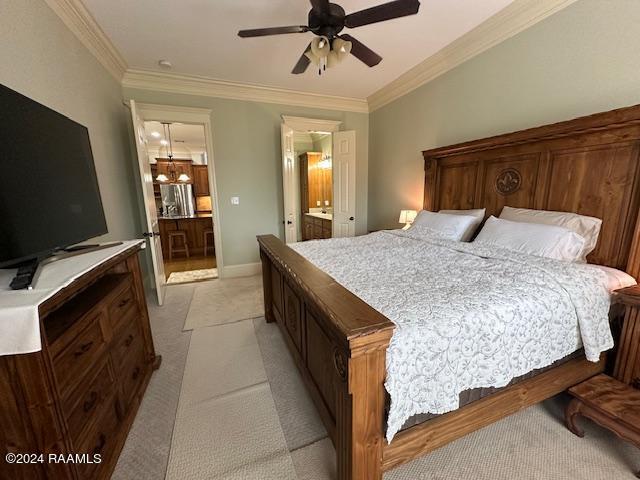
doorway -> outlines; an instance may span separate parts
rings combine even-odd
[[[143,104],[136,106],[135,102],[131,101],[142,187],[145,198],[145,210],[147,229],[145,236],[149,238],[154,277],[159,304],[163,304],[166,285],[200,281],[217,278],[222,262],[218,209],[211,143],[210,114],[209,110]]]
[[[144,121],[147,143],[147,147],[159,222],[160,241],[162,250],[166,284],[186,283],[218,278],[213,227],[212,204],[209,188],[206,142],[203,125],[174,122]]]
[[[285,239],[286,243],[355,235],[355,131],[339,131],[340,122],[283,116],[282,131],[283,177]]]

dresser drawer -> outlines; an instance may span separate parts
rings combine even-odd
[[[101,323],[104,319],[104,310],[95,312],[85,328],[54,357],[53,364],[61,395],[65,398],[71,390],[83,380],[82,376],[103,358],[107,343]]]
[[[142,342],[141,334],[139,325],[140,321],[138,315],[131,315],[116,333],[114,336],[112,347],[112,357],[116,371],[120,368],[126,360],[131,355],[131,351],[139,347],[139,343]]]
[[[126,283],[126,288],[116,296],[114,300],[111,301],[108,308],[110,321],[113,329],[117,330],[124,319],[127,318],[129,313],[137,309],[137,304],[134,292],[130,281]]]
[[[75,443],[83,437],[85,432],[94,418],[96,413],[104,409],[103,405],[109,402],[113,403],[115,400],[115,377],[109,362],[105,360],[100,367],[96,369],[92,379],[90,379],[88,384],[82,383],[78,387],[62,406],[70,434]]]
[[[132,399],[137,391],[140,384],[146,373],[149,366],[144,354],[142,338],[140,336],[133,340],[130,350],[122,363],[122,367],[118,368],[118,375],[120,379],[122,387],[122,399],[126,409],[128,409]]]
[[[120,419],[113,401],[104,405],[103,409],[99,414],[96,422],[90,428],[89,432],[84,440],[74,445],[75,449],[73,453],[88,454],[89,460],[93,460],[95,455],[100,455],[101,459],[101,463],[78,463],[76,467],[79,479],[92,479],[100,477],[99,471],[102,466],[106,467],[109,463],[109,459],[113,456],[120,431]]]

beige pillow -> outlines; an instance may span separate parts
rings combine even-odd
[[[596,247],[601,227],[602,220],[594,217],[591,217],[569,212],[562,212],[516,208],[505,206],[499,218],[507,220],[526,223],[533,223],[560,226],[569,229],[583,237],[586,242],[578,260],[579,262],[586,263],[586,258]]]

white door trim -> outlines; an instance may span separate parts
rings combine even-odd
[[[222,241],[220,226],[222,219],[220,213],[217,184],[215,170],[215,164],[213,152],[213,140],[211,118],[212,110],[208,109],[167,105],[151,104],[141,103],[137,104],[138,108],[143,114],[145,120],[156,121],[165,121],[185,123],[202,124],[204,129],[206,143],[207,159],[209,178],[209,186],[212,198],[214,241],[217,267],[220,277],[224,277],[224,267]]]
[[[283,124],[284,123],[295,131],[301,131],[306,132],[311,131],[336,132],[340,130],[341,121],[326,120],[292,116],[282,115]]]

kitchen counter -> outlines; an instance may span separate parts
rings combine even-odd
[[[158,216],[159,221],[160,220],[178,220],[191,219],[208,218],[212,218],[212,214],[210,213],[195,213],[197,214],[189,215],[168,215]]]
[[[202,256],[204,253],[204,232],[213,228],[212,214],[208,213],[198,213],[200,214],[188,215],[158,216],[159,229],[163,256],[168,259],[169,249],[169,232],[178,230],[184,231],[186,236],[191,256]],[[182,258],[184,254],[177,254],[173,258]],[[209,238],[209,245],[212,245],[211,238]],[[179,239],[173,242],[180,243]]]

